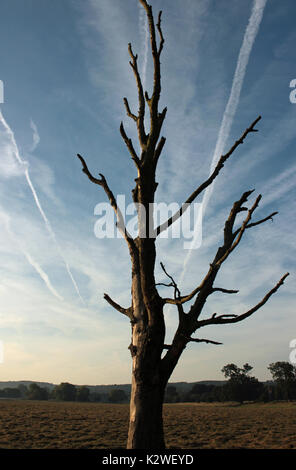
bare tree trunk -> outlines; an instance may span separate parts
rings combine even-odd
[[[165,449],[163,425],[163,403],[165,387],[157,372],[149,377],[145,377],[144,381],[138,379],[137,374],[133,370],[132,383],[132,388],[130,406],[130,416],[128,436],[127,449]]]
[[[148,312],[144,301],[143,284],[143,276],[138,264],[138,257],[134,257],[133,266],[132,299],[133,310],[132,333],[132,341],[129,348],[132,356],[132,383],[130,407],[130,417],[127,448],[132,449],[165,449],[162,414],[164,394],[166,383],[163,378],[161,367],[161,356],[163,348],[165,333],[165,327],[162,303],[156,298],[153,304],[154,312]],[[153,256],[149,262],[154,265]],[[146,272],[150,270],[146,265]]]

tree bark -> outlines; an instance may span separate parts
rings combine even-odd
[[[141,245],[148,240],[138,240],[137,245],[139,251],[134,254],[132,262],[132,303],[133,319],[131,323],[132,327],[132,340],[129,347],[132,358],[132,382],[130,408],[130,417],[127,448],[132,449],[165,449],[162,410],[166,383],[163,378],[161,367],[161,357],[163,349],[165,334],[165,325],[163,313],[163,304],[155,289],[154,295],[155,283],[153,274],[155,260],[153,256],[141,258]],[[155,241],[149,240],[153,246]],[[148,303],[145,297],[149,298]]]
[[[163,405],[165,386],[157,372],[147,378],[143,381],[138,378],[136,373],[133,370],[132,383],[132,388],[130,406],[130,416],[127,447],[129,449],[165,449],[164,433],[163,428]]]

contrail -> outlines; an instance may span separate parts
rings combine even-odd
[[[51,236],[55,243],[60,256],[64,262],[67,271],[76,291],[79,297],[84,304],[84,300],[81,296],[78,286],[73,276],[67,261],[65,258],[61,248],[56,238],[56,236],[52,228],[50,223],[45,214],[42,208],[37,195],[30,178],[28,168],[26,168],[25,171],[25,176],[27,180],[29,186],[31,190],[37,206],[44,221],[47,229],[50,235]]]
[[[211,165],[210,174],[213,171],[223,151],[228,138],[234,117],[239,101],[246,70],[253,45],[255,41],[260,25],[263,16],[264,10],[267,0],[254,0],[251,14],[245,33],[242,45],[240,50],[231,90],[220,128],[214,154]],[[213,190],[214,183],[206,189],[202,204],[204,209],[208,203]]]
[[[144,48],[143,59],[141,75],[142,79],[142,83],[144,91],[146,90],[146,82],[147,70],[148,56],[149,34],[148,22],[147,17],[143,8],[140,4],[138,4],[139,10],[139,25],[140,35],[142,40],[144,44]]]
[[[20,248],[27,260],[32,266],[40,276],[45,283],[48,288],[59,300],[63,301],[64,299],[58,293],[54,288],[51,283],[48,276],[42,269],[37,262],[33,259],[31,255],[19,245]]]
[[[268,0],[254,0],[252,9],[248,24],[245,32],[242,45],[239,54],[230,94],[224,113],[222,120],[211,165],[210,174],[211,174],[215,167],[219,158],[223,153],[224,148],[229,135],[234,117],[239,101],[246,70],[251,52],[261,23],[265,6]],[[204,213],[214,187],[214,181],[206,190],[202,202],[202,209]],[[196,241],[196,237],[194,237],[192,243],[192,248],[190,248],[184,262],[180,281],[183,280],[187,264],[189,260]],[[198,233],[198,227],[195,227],[194,233]]]
[[[6,213],[4,218],[2,213],[2,220],[4,220],[4,223],[6,230],[14,242],[26,258],[30,265],[34,268],[46,285],[52,294],[60,300],[63,301],[63,297],[59,295],[59,294],[52,285],[47,274],[46,274],[40,266],[33,258],[23,247],[16,237],[12,231],[10,226],[10,222]]]
[[[84,303],[84,301],[80,294],[77,284],[72,274],[69,266],[60,247],[50,223],[45,214],[43,210],[38,197],[35,189],[33,185],[29,174],[28,165],[26,161],[21,158],[15,138],[13,132],[7,123],[0,109],[0,121],[3,125],[11,139],[14,149],[14,153],[15,157],[20,165],[24,167],[24,173],[28,184],[30,188],[37,207],[43,219],[48,232],[56,245],[58,251],[66,267],[66,269],[77,293],[82,302]]]

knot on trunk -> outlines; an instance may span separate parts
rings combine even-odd
[[[128,348],[130,351],[132,357],[134,357],[136,355],[137,351],[137,347],[131,343]]]

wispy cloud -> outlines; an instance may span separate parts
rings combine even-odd
[[[283,197],[288,195],[290,198],[291,194],[291,190],[295,190],[296,182],[296,165],[292,165],[277,175],[265,184],[262,189],[264,196],[260,205],[262,207],[275,201],[279,201]]]
[[[32,145],[30,149],[31,152],[33,152],[36,148],[38,145],[40,141],[40,138],[37,127],[33,120],[31,118],[30,122],[30,126],[33,132],[32,139],[33,140]]]
[[[1,129],[0,140],[0,150],[1,154],[0,163],[0,177],[7,179],[14,177],[24,175],[24,168],[20,166],[14,157],[13,151],[9,137],[5,131],[5,129]]]

